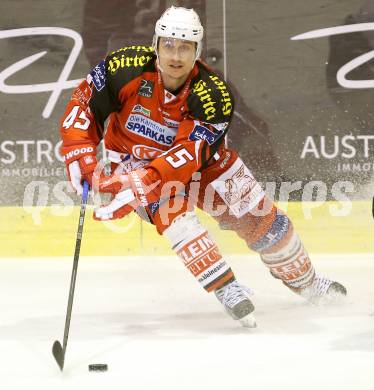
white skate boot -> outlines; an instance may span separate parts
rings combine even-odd
[[[254,293],[248,288],[243,286],[241,286],[236,280],[220,288],[215,290],[215,294],[218,299],[222,304],[226,310],[234,320],[237,320],[245,327],[253,328],[257,326],[255,319],[252,313],[254,310],[254,305],[248,297]]]
[[[310,302],[314,304],[325,304],[332,303],[340,301],[347,295],[347,291],[345,287],[341,284],[328,278],[321,275],[316,274],[314,279],[311,285],[305,288],[301,289],[290,288]]]

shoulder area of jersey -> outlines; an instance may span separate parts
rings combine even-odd
[[[191,89],[187,100],[189,109],[193,117],[203,122],[214,124],[229,122],[233,111],[234,102],[232,94],[226,82],[218,75],[203,64],[198,62],[199,73],[191,80]]]
[[[129,70],[138,71],[142,70],[145,66],[150,65],[152,59],[156,59],[156,55],[153,47],[147,46],[135,45],[121,48],[112,52],[107,56],[106,61],[107,72],[112,75],[115,75],[117,72]]]

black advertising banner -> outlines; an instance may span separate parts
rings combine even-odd
[[[8,1],[2,0],[0,40],[0,174],[1,180],[0,205],[20,205],[31,200],[34,204],[62,202],[69,195],[65,180],[64,165],[59,154],[59,121],[73,88],[108,52],[127,45],[151,43],[154,24],[165,8],[172,4],[195,8],[206,27],[203,58],[227,78],[236,97],[236,109],[228,140],[229,145],[237,149],[259,181],[275,183],[278,192],[282,182],[291,183],[293,189],[292,200],[301,198],[302,188],[312,181],[325,188],[328,197],[333,197],[332,189],[338,183],[340,189],[357,198],[370,197],[374,173],[374,135],[373,122],[374,80],[374,0],[330,3],[326,1],[301,2],[293,0],[259,2],[206,0],[174,1],[159,0],[57,1]]]

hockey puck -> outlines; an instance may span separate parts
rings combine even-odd
[[[88,367],[90,372],[103,372],[108,370],[108,365],[106,364],[90,364]]]

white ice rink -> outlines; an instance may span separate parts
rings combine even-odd
[[[253,288],[258,328],[253,330],[243,329],[225,314],[213,295],[205,293],[176,258],[140,258],[80,259],[72,322],[64,372],[61,373],[51,353],[54,339],[62,340],[71,270],[73,259],[0,259],[0,388],[5,390],[22,389],[80,389],[162,390],[177,389],[196,390],[325,389],[374,389],[374,255],[314,256],[314,264],[319,271],[344,283],[350,292],[346,303],[329,307],[317,307],[307,304],[299,297],[294,295],[269,275],[256,257],[233,257],[230,262],[240,282]],[[88,372],[89,363],[108,363],[109,371],[102,373]]]

